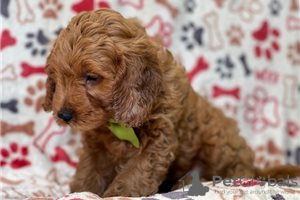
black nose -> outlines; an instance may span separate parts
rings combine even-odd
[[[69,122],[73,117],[73,112],[70,110],[62,109],[64,110],[60,110],[58,113],[58,117],[66,122]]]

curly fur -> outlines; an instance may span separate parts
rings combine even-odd
[[[125,19],[118,13],[111,10],[102,9],[94,12],[86,12],[74,17],[66,28],[61,31],[47,60],[47,71],[48,75],[46,100],[44,106],[46,111],[53,111],[54,116],[60,125],[68,125],[82,131],[83,149],[74,179],[70,185],[72,192],[88,191],[93,192],[103,197],[114,196],[140,196],[168,190],[185,174],[195,166],[201,166],[201,177],[210,180],[213,175],[228,177],[271,173],[274,177],[279,169],[266,171],[256,169],[253,164],[254,154],[240,134],[235,121],[225,116],[221,110],[213,106],[205,99],[195,93],[190,85],[183,67],[175,61],[171,53],[156,42],[148,37],[144,29],[136,19]],[[110,118],[134,128],[141,144],[139,149],[134,148],[128,142],[118,140],[109,130],[107,125]],[[56,115],[63,108],[71,109],[76,116],[67,124]],[[87,85],[84,79],[88,73],[97,74],[101,79],[96,85]],[[285,172],[289,169],[290,175],[300,173],[300,169],[296,167],[279,168]]]

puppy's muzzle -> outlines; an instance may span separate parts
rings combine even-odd
[[[57,115],[59,118],[66,122],[70,122],[68,121],[72,120],[73,116],[74,116],[73,111],[67,109],[63,109],[59,111]]]

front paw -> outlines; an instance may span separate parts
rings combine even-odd
[[[77,181],[73,181],[69,183],[70,192],[72,193],[76,192],[80,192],[79,189],[80,191],[80,187]]]
[[[127,187],[120,184],[116,185],[112,185],[106,190],[102,196],[103,197],[112,197],[121,196],[126,197],[133,196],[133,192],[130,191]]]

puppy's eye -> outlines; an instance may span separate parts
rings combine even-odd
[[[84,79],[86,85],[94,85],[98,83],[101,79],[101,77],[97,75],[93,74],[87,74]]]

